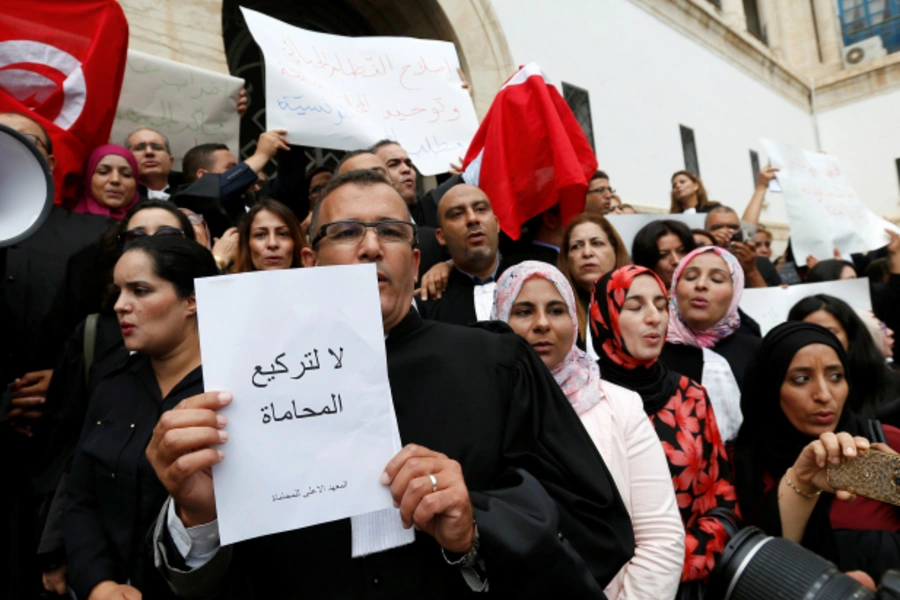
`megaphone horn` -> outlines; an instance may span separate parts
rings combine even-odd
[[[0,124],[0,247],[10,246],[25,239],[35,232],[47,218],[53,205],[54,189],[52,174],[44,156],[27,137],[7,126]]]

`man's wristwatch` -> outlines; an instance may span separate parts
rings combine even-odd
[[[470,550],[464,554],[459,554],[448,551],[442,547],[441,550],[446,563],[453,566],[466,567],[474,567],[479,559],[479,536],[477,523],[473,523],[475,532]]]

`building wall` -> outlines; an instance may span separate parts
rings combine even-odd
[[[493,0],[516,64],[537,61],[554,81],[562,80],[589,90],[599,166],[608,172],[625,202],[668,209],[671,174],[684,166],[679,124],[694,129],[701,173],[710,197],[743,211],[754,189],[748,150],[756,149],[764,166],[766,159],[757,139],[767,136],[809,149],[815,146],[814,128],[809,113],[792,101],[632,3],[624,0],[567,0],[548,11],[541,0]],[[786,222],[783,206],[773,197],[763,215],[763,221]],[[552,33],[565,32],[561,38]]]
[[[900,157],[900,90],[894,90],[818,114],[823,150],[839,157],[854,188],[868,207],[879,215],[893,217],[900,213],[900,185],[895,160]]]

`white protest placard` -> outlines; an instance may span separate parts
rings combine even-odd
[[[353,150],[367,147],[384,138],[396,140],[408,153],[422,173],[429,175],[446,172],[450,162],[464,155],[478,127],[477,117],[469,93],[461,87],[458,57],[452,42],[394,37],[366,37],[352,38],[314,32],[291,26],[252,10],[241,8],[247,25],[265,57],[267,128],[286,128],[290,143],[343,150]]]
[[[231,391],[235,400],[221,412],[228,420],[224,460],[213,468],[219,529],[222,545],[248,539],[386,509],[394,509],[389,489],[378,481],[387,463],[401,447],[388,378],[376,269],[373,264],[259,272],[200,279],[196,283],[200,339],[205,389]]]
[[[237,157],[239,149],[239,117],[236,111],[237,100],[244,83],[242,79],[214,72],[129,49],[122,89],[111,134],[112,143],[122,144],[130,133],[142,127],[152,127],[168,137],[175,161],[174,170],[180,170],[182,157],[191,148],[202,143],[225,143]]]
[[[827,294],[843,300],[856,310],[872,310],[869,282],[868,278],[851,279],[794,285],[785,288],[779,287],[753,288],[745,289],[739,307],[760,325],[763,335],[776,326],[786,321],[791,308],[802,299],[817,294]]]
[[[839,248],[842,257],[883,247],[890,241],[884,229],[900,232],[899,228],[870,211],[860,200],[847,178],[838,159],[834,156],[800,149],[768,139],[760,139],[761,144],[768,154],[771,165],[779,169],[777,178],[782,190],[791,232],[791,243],[794,256],[802,263],[809,255],[821,260],[833,257],[834,248]]]
[[[639,230],[651,222],[666,220],[673,220],[683,223],[690,229],[703,229],[706,215],[701,213],[687,214],[640,214],[606,215],[606,219],[613,225],[623,242],[627,252],[631,254],[634,239]]]

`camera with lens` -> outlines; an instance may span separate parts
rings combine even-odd
[[[757,527],[747,527],[738,532],[726,546],[709,582],[707,597],[713,600],[766,600],[771,599],[794,600],[900,600],[900,570],[888,570],[882,578],[877,592],[870,590],[851,577],[843,573],[832,563],[788,539],[767,536]]]

